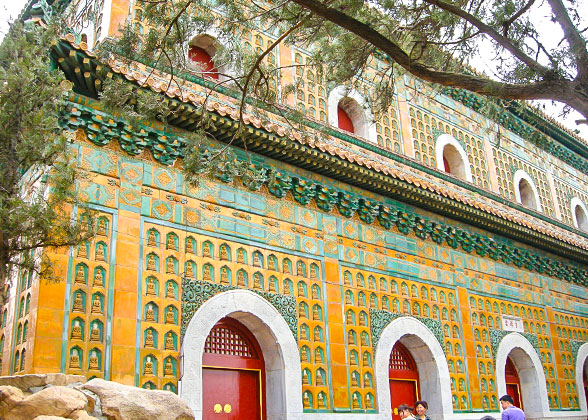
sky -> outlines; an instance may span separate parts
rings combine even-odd
[[[588,142],[588,125],[586,124],[579,126],[575,125],[575,120],[581,118],[580,114],[574,111],[564,118],[559,115],[563,106],[558,104],[554,104],[550,101],[536,101],[535,104],[541,108],[546,114],[550,115],[559,122],[571,129],[579,129],[582,137]],[[0,0],[0,41],[8,29],[8,22],[16,18],[24,7],[26,0]],[[540,21],[545,33],[548,35],[547,43],[550,39],[555,41],[561,39],[561,30],[559,26],[550,22],[539,10],[532,19]],[[482,57],[472,63],[477,68],[485,69],[492,68],[491,57],[486,58]],[[586,10],[588,10],[588,0],[579,0],[579,3],[586,3]]]

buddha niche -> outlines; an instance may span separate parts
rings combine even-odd
[[[211,256],[211,248],[210,243],[206,242],[205,244],[204,242],[203,253],[203,257],[207,257],[210,258]]]
[[[166,267],[166,273],[169,274],[175,274],[175,267],[174,262],[172,258],[170,258],[167,260]]]
[[[147,359],[145,363],[144,372],[144,376],[153,375],[153,364],[151,358],[152,357],[147,357]]]
[[[165,350],[175,350],[174,342],[172,334],[168,334],[166,337],[165,344]]]
[[[237,262],[243,264],[245,263],[245,255],[244,251],[240,249],[237,253]]]
[[[355,336],[352,332],[351,329],[348,333],[348,343],[351,345],[355,345],[356,343]]]
[[[318,363],[320,364],[324,362],[323,359],[322,352],[318,351],[318,348],[317,351],[315,353],[315,357],[316,363]]]
[[[94,342],[98,342],[101,341],[100,338],[100,331],[95,322],[92,327],[90,337],[90,341]]]
[[[357,394],[355,394],[353,395],[352,408],[355,409],[359,409],[360,407],[359,400]]]
[[[82,332],[81,327],[79,321],[75,320],[72,328],[71,335],[71,339],[82,339]]]
[[[284,260],[283,262],[283,266],[282,270],[284,274],[291,274],[290,269],[290,267],[287,260]]]
[[[209,265],[205,265],[204,270],[203,276],[203,280],[207,281],[211,281],[212,280],[211,271],[211,266]]]
[[[357,375],[352,375],[351,380],[351,386],[353,387],[357,387],[359,386],[357,378]]]
[[[148,236],[148,241],[147,246],[151,247],[155,247],[157,246],[157,242],[156,235],[154,230],[150,230]]]
[[[312,279],[316,279],[317,277],[317,270],[315,265],[313,263],[310,268],[310,278]]]
[[[71,354],[70,357],[70,366],[69,364],[70,369],[80,369],[80,361],[78,353],[75,349]]]
[[[366,318],[362,313],[359,318],[359,325],[362,326],[366,326]]]
[[[237,276],[237,285],[245,287],[244,271],[238,271]]]
[[[303,277],[304,276],[304,272],[302,263],[298,263],[297,266],[297,276]]]
[[[317,287],[313,287],[312,290],[312,299],[317,300],[319,299],[318,293],[318,289]]]
[[[305,294],[304,287],[303,283],[298,283],[298,296],[300,297],[302,296],[303,298]]]
[[[105,220],[101,218],[98,222],[97,233],[98,235],[105,236],[106,234],[106,225]]]
[[[175,289],[173,283],[170,281],[167,286],[166,291],[166,298],[169,298],[174,299],[175,297]]]
[[[321,341],[321,336],[320,331],[318,328],[314,330],[314,341]]]
[[[84,312],[83,301],[82,296],[80,292],[79,292],[77,293],[76,293],[73,304],[73,311],[76,312]]]
[[[148,322],[155,322],[154,311],[152,307],[153,306],[149,304],[147,307],[146,313],[145,316],[145,321]]]
[[[87,248],[85,243],[84,243],[80,245],[78,249],[78,257],[81,258],[87,258]]]
[[[348,305],[352,305],[351,296],[349,293],[346,293],[345,296],[345,304]]]
[[[261,281],[260,274],[256,273],[254,275],[254,279],[253,288],[256,289],[261,289]]]
[[[103,287],[104,285],[103,279],[102,270],[98,269],[99,270],[96,270],[94,278],[94,286],[97,287]]]
[[[256,267],[261,267],[260,253],[258,252],[254,252],[253,257],[253,266]]]
[[[310,401],[310,397],[309,399],[308,393],[305,393],[303,399],[303,408],[311,408]]]
[[[352,325],[354,324],[353,315],[351,311],[348,311],[346,315],[346,323],[350,325]]]
[[[301,362],[305,363],[309,363],[307,351],[305,350],[303,350],[301,354]]]
[[[287,295],[291,295],[291,286],[289,282],[285,282],[284,285],[284,294]]]
[[[147,264],[147,270],[154,271],[156,270],[155,263],[155,256],[152,254],[151,253],[148,257]]]
[[[367,372],[364,376],[364,386],[365,388],[369,388],[371,386],[369,374],[368,376]]]
[[[302,384],[304,385],[308,385],[309,383],[308,375],[306,370],[303,371],[302,380]]]
[[[174,314],[172,307],[168,307],[167,311],[166,312],[165,323],[169,324],[173,324],[175,323],[175,319]]]
[[[325,384],[324,385],[323,375],[319,374],[317,374],[316,377],[316,385],[319,386],[324,386]]]
[[[270,279],[268,287],[268,291],[271,292],[275,293],[276,291],[275,285],[275,281],[271,281]]]
[[[171,359],[168,358],[165,363],[164,368],[164,376],[172,376],[174,375],[172,361],[171,363]]]
[[[223,260],[227,260],[229,259],[228,255],[228,251],[226,246],[221,246],[220,251],[220,259]]]
[[[273,258],[269,258],[268,263],[268,269],[274,271],[276,271],[275,259]]]
[[[186,265],[186,277],[191,278],[193,278],[194,277],[193,266],[191,262],[188,262]]]
[[[186,253],[189,253],[194,254],[193,242],[192,240],[188,240],[186,243]]]
[[[155,283],[153,279],[154,278],[149,278],[147,283],[146,294],[149,295],[156,295],[155,287]]]
[[[368,346],[369,344],[367,342],[367,336],[366,334],[362,334],[361,337],[361,345],[364,346]]]
[[[167,239],[167,249],[170,250],[176,250],[176,246],[175,241],[173,235],[169,235]]]
[[[319,314],[318,306],[315,305],[313,308],[313,320],[320,320],[320,312]]]
[[[220,283],[223,284],[229,284],[228,277],[228,273],[227,268],[224,268],[224,266],[221,270],[221,276]]]
[[[144,347],[149,348],[154,348],[154,340],[153,333],[151,329],[147,329],[147,334],[145,339],[145,343]]]
[[[352,352],[350,356],[350,364],[356,366],[358,365],[357,357],[355,352]]]
[[[299,317],[301,318],[305,318],[306,316],[306,312],[304,306],[300,305],[299,308]]]
[[[318,406],[319,409],[323,409],[326,407],[325,404],[324,397],[322,393],[319,393],[317,398]]]
[[[369,366],[369,360],[368,353],[364,351],[362,361],[363,366]]]
[[[95,352],[91,352],[91,354],[89,360],[89,369],[92,370],[97,370],[99,369],[98,362],[98,357],[97,357]]]
[[[85,284],[85,274],[83,266],[79,265],[77,270],[76,273],[75,279],[75,283],[81,284]]]
[[[96,261],[105,261],[104,246],[102,246],[98,245],[96,249],[96,258],[95,256]]]
[[[371,398],[366,398],[366,409],[373,409],[373,405],[372,400]]]
[[[98,295],[95,295],[92,302],[92,307],[91,312],[94,313],[102,313],[101,302]]]

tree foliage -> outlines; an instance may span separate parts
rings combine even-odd
[[[92,236],[92,215],[87,206],[81,202],[76,187],[83,175],[77,168],[77,159],[58,123],[68,89],[62,73],[52,67],[47,46],[57,41],[56,26],[43,27],[33,26],[26,28],[19,24],[14,24],[0,46],[0,290],[5,291],[8,276],[14,268],[51,276],[51,264],[36,251],[42,248],[75,245]],[[74,209],[85,217],[84,225],[71,214]],[[0,305],[5,296],[1,292]]]

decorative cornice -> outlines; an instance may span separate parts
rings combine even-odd
[[[383,331],[393,320],[402,317],[409,317],[414,318],[422,322],[434,335],[443,349],[445,349],[444,338],[442,328],[442,322],[438,320],[427,318],[406,315],[402,313],[395,313],[384,310],[370,309],[370,329],[372,340],[372,344],[374,351],[374,353]],[[411,333],[408,330],[407,333]]]
[[[489,333],[490,337],[492,356],[495,365],[496,363],[497,350],[499,346],[501,341],[508,335],[514,333],[511,331],[507,331],[499,329],[495,329],[489,328]],[[539,340],[537,336],[529,333],[523,333],[517,332],[527,339],[535,350],[539,358],[540,358]]]

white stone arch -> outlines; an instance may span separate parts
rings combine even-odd
[[[198,70],[195,64],[192,64],[188,57],[188,54],[190,46],[197,46],[205,50],[210,55],[213,60],[219,75],[219,82],[225,81],[235,74],[234,68],[230,62],[224,63],[218,62],[215,58],[216,53],[222,48],[231,48],[233,40],[216,29],[215,28],[211,28],[204,32],[194,32],[186,39],[190,40],[184,45],[184,54],[188,68],[190,68],[195,71]]]
[[[506,395],[506,387],[505,370],[507,358],[510,357],[517,371],[521,387],[521,394],[527,419],[530,420],[544,418],[550,412],[546,387],[546,380],[541,361],[535,349],[527,339],[519,333],[513,332],[505,336],[499,344],[496,354],[496,378],[497,390],[499,397]]]
[[[349,109],[345,109],[352,121],[354,125],[356,135],[364,138],[373,143],[377,144],[377,133],[373,115],[366,100],[361,93],[354,89],[344,86],[338,86],[330,92],[327,99],[328,121],[331,126],[338,127],[338,117],[337,108],[341,100],[348,98],[352,99],[357,103],[358,107],[353,107]]]
[[[236,319],[248,328],[258,341],[264,357],[266,373],[266,406],[268,419],[300,419],[302,412],[302,387],[300,369],[300,359],[297,343],[287,323],[278,311],[267,301],[257,294],[246,290],[231,290],[217,295],[206,301],[194,314],[186,330],[180,354],[183,359],[183,368],[179,394],[187,403],[193,411],[196,419],[202,419],[202,358],[206,339],[210,331],[219,320],[226,316]]]
[[[576,196],[571,199],[570,205],[573,221],[575,227],[588,233],[588,210],[584,202],[580,198]],[[579,219],[576,211],[578,206],[583,213],[584,219]]]
[[[453,411],[449,370],[444,351],[434,334],[420,321],[411,317],[401,317],[394,320],[384,328],[376,347],[374,368],[379,411],[382,418],[391,418],[392,410],[390,396],[390,387],[388,373],[389,360],[394,345],[399,341],[406,347],[411,354],[418,368],[421,393],[422,398],[427,400],[429,407],[428,414],[433,418],[441,420],[448,420],[453,415]]]
[[[543,211],[542,210],[541,202],[538,193],[538,191],[533,180],[528,173],[521,169],[520,169],[515,172],[513,179],[513,183],[515,192],[515,198],[517,202],[526,206],[530,207],[539,212]],[[520,186],[522,179],[530,186],[531,191],[525,194],[525,192],[521,193]]]
[[[584,390],[584,386],[583,375],[585,370],[588,370],[588,364],[586,363],[588,359],[588,343],[584,343],[579,349],[577,354],[575,370],[576,374],[576,385],[578,397],[579,407],[582,412],[582,415],[585,419],[588,409],[588,405],[586,400],[586,396]]]
[[[452,167],[452,174],[457,176],[469,182],[473,182],[472,174],[469,160],[466,152],[461,144],[452,136],[448,134],[442,134],[436,139],[435,150],[435,154],[437,169],[444,172],[445,170],[443,159],[446,147],[454,153],[457,152],[455,156],[454,162],[450,162]]]

